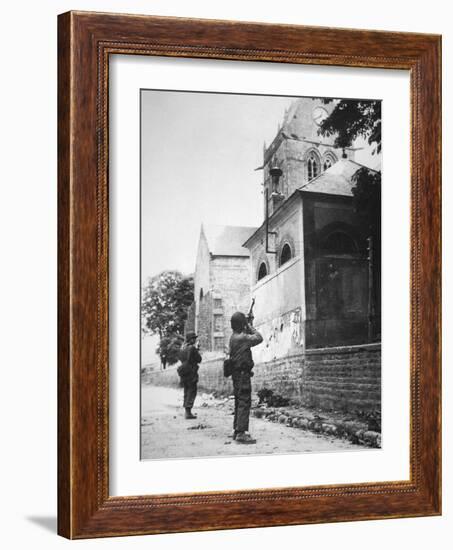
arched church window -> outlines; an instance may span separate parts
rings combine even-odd
[[[260,280],[267,276],[267,266],[265,262],[262,262],[259,267],[257,280],[259,281]]]
[[[327,158],[324,162],[324,163],[323,167],[324,171],[331,167],[332,166],[332,162],[330,158]]]
[[[337,160],[331,153],[328,153],[326,157],[324,158],[323,167],[323,171],[324,171],[330,168]]]
[[[280,257],[280,266],[284,264],[290,260],[292,256],[291,246],[290,248],[289,244],[285,244],[282,249]]]
[[[355,242],[347,233],[340,231],[336,231],[327,236],[327,237],[322,244],[323,252],[330,254],[352,254],[357,252],[357,247]]]
[[[318,176],[319,172],[319,167],[318,160],[314,153],[311,153],[308,158],[307,163],[307,169],[308,181],[309,181]]]

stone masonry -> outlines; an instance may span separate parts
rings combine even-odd
[[[322,410],[354,411],[359,410],[380,411],[381,403],[380,373],[381,355],[380,344],[307,350],[306,352],[255,365],[252,383],[255,392],[265,387],[288,398],[295,404],[299,404]],[[199,373],[199,387],[201,391],[227,395],[232,395],[231,380],[223,377],[223,357],[201,362]],[[163,371],[148,373],[148,381],[154,385],[177,387],[180,383],[175,366]]]

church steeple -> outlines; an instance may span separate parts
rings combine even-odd
[[[326,138],[319,134],[319,127],[323,119],[330,114],[335,105],[334,101],[326,103],[320,98],[300,98],[294,100],[285,111],[274,138],[268,148],[264,143],[263,154],[263,173],[264,201],[268,200],[267,205],[267,211],[271,215],[281,203],[285,200],[297,189],[321,173],[324,165],[329,166],[341,157],[341,151],[336,151],[333,146],[334,136]],[[277,171],[279,171],[278,182],[278,189],[275,188]],[[264,212],[266,212],[266,202],[264,202]]]

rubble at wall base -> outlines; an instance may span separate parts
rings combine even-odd
[[[255,365],[252,383],[254,392],[267,388],[289,399],[291,403],[327,411],[341,411],[345,412],[364,411],[381,411],[381,344],[363,345],[309,350],[263,363]],[[199,389],[219,395],[232,395],[232,380],[223,377],[223,357],[217,357],[201,363],[199,373]],[[159,371],[146,373],[146,382],[159,386],[179,387],[179,380],[175,366]]]

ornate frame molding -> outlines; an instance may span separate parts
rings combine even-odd
[[[58,532],[67,538],[78,538],[250,527],[431,515],[441,514],[441,442],[440,316],[441,270],[440,249],[441,153],[440,114],[441,100],[440,75],[441,41],[438,35],[416,34],[157,17],[71,12],[59,16],[58,184],[59,188],[59,290],[58,451]],[[108,105],[109,55],[149,55],[366,67],[410,70],[411,79],[411,394],[411,429],[410,480],[329,486],[126,497],[109,497],[108,308]]]

